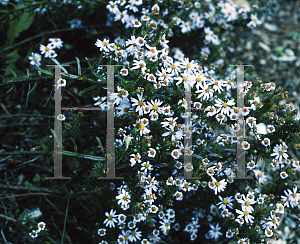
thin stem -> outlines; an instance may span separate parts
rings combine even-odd
[[[17,152],[19,151],[15,151],[11,152],[0,152],[0,155],[37,155],[35,154],[49,155],[53,156],[53,152],[39,151],[23,151]]]
[[[11,49],[17,48],[16,47],[33,40],[44,36],[56,33],[70,31],[75,30],[75,29],[65,28],[63,29],[48,31],[46,31],[32,37],[26,39],[15,44],[5,48],[1,50],[0,49],[0,53],[3,53]],[[101,25],[90,25],[92,26],[87,26],[77,27],[76,29],[83,29],[95,27],[99,27]]]
[[[18,115],[13,115],[1,116],[0,119],[12,118],[17,117],[38,117],[49,118],[53,119],[55,116],[46,115],[30,114],[16,114]]]

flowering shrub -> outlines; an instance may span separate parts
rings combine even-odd
[[[228,35],[230,30],[239,25],[252,29],[263,22],[264,18],[259,19],[258,14],[260,15],[257,4],[250,5],[246,2],[239,7],[232,1],[196,1],[184,1],[180,0],[172,1],[159,1],[154,5],[149,1],[133,1],[110,1],[106,7],[109,11],[107,26],[111,26],[117,21],[125,25],[125,28],[139,28],[143,22],[149,21],[151,16],[150,24],[153,29],[160,25],[163,28],[168,28],[167,37],[174,37],[173,43],[177,44],[182,48],[186,49],[190,58],[207,60],[213,62],[219,59],[220,63],[226,57],[226,49],[233,53],[234,49]],[[194,45],[191,45],[190,40],[198,40]],[[168,22],[173,24],[172,28],[169,28]],[[199,46],[202,48],[199,57]],[[175,40],[179,37],[180,44]],[[182,55],[181,52],[176,55]],[[189,34],[185,36],[182,34]],[[209,59],[207,58],[213,56]]]
[[[80,77],[68,74],[67,78],[84,82],[97,79],[97,86],[90,90],[96,105],[102,109],[98,116],[101,121],[106,121],[106,111],[115,107],[115,118],[116,176],[124,177],[124,181],[98,180],[97,177],[105,177],[107,172],[106,164],[100,161],[94,164],[87,182],[94,182],[86,187],[96,188],[105,198],[101,200],[99,223],[95,223],[95,241],[102,243],[157,243],[168,240],[166,236],[176,237],[180,241],[207,243],[224,239],[228,242],[233,240],[239,243],[267,243],[278,237],[276,230],[285,211],[300,215],[298,206],[300,199],[297,179],[300,169],[299,160],[290,156],[288,150],[293,147],[299,148],[300,122],[293,117],[299,112],[292,104],[277,105],[279,101],[289,94],[273,83],[263,83],[259,77],[254,81],[244,81],[243,93],[246,107],[237,107],[237,75],[233,69],[227,69],[224,76],[217,73],[217,67],[221,68],[225,55],[226,33],[236,20],[252,28],[261,23],[256,14],[255,6],[238,9],[230,1],[211,4],[195,2],[191,7],[180,1],[170,3],[169,12],[160,13],[167,3],[160,2],[150,7],[141,1],[130,1],[127,6],[125,1],[109,2],[107,8],[114,20],[119,20],[128,27],[135,28],[129,38],[119,36],[112,42],[107,38],[99,39],[94,43],[100,52],[100,58],[87,58],[89,67]],[[212,47],[202,46],[200,60],[190,58],[177,48],[170,50],[167,36],[171,37],[173,30],[179,35],[171,20],[176,21],[182,35],[196,28],[205,30],[199,40]],[[244,129],[246,137],[241,146],[244,150],[247,174],[254,179],[236,179],[238,132]],[[57,56],[53,49],[62,47],[61,38],[50,38],[47,46],[39,45],[44,58]],[[106,87],[107,69],[104,64],[116,65],[114,80],[116,93],[107,93]],[[29,59],[37,70],[48,72],[41,64],[41,57],[35,52]],[[192,107],[191,120],[187,121],[188,115],[186,111],[189,102],[184,98],[187,91],[192,93]],[[209,53],[218,53],[213,59],[222,58],[212,64],[204,63]],[[98,153],[98,146],[91,144],[87,151]],[[189,172],[197,179],[184,179],[184,171]],[[30,231],[30,236],[37,239],[39,229]],[[78,19],[70,22],[72,29],[82,22]],[[243,115],[246,128],[241,128],[238,120]],[[64,132],[66,139],[71,137],[66,125]],[[185,163],[185,156],[192,156],[192,162]],[[192,139],[192,145],[185,145],[184,139]],[[107,104],[107,96],[114,100],[114,104]],[[45,228],[45,222],[40,222],[38,228]],[[101,130],[105,131],[105,123],[101,122]],[[126,14],[127,9],[133,12],[131,16]],[[213,32],[215,25],[222,27]],[[63,115],[64,120],[69,118]]]
[[[298,146],[300,128],[299,123],[292,118],[298,113],[291,103],[278,107],[276,103],[287,96],[287,92],[282,93],[282,87],[276,88],[274,83],[263,83],[259,78],[254,82],[246,81],[244,86],[245,108],[241,111],[236,105],[235,97],[236,91],[235,74],[231,73],[223,79],[214,78],[214,70],[203,67],[189,58],[179,59],[170,56],[165,42],[158,38],[165,33],[153,30],[144,24],[141,33],[126,40],[120,39],[118,43],[111,43],[106,39],[97,41],[95,45],[100,48],[102,58],[97,62],[123,66],[115,77],[117,93],[109,94],[114,100],[116,110],[115,127],[117,135],[115,142],[117,168],[132,168],[123,174],[117,170],[118,176],[125,176],[125,181],[109,194],[118,201],[109,206],[113,208],[107,213],[100,236],[104,237],[110,228],[119,228],[118,239],[106,239],[109,243],[114,241],[118,243],[141,241],[141,243],[156,243],[163,236],[175,231],[187,232],[191,240],[218,239],[219,237],[234,238],[238,243],[247,242],[259,243],[270,238],[277,238],[274,232],[280,223],[280,218],[286,208],[298,214],[298,203],[300,195],[297,190],[298,182],[293,180],[299,171],[299,162],[296,158],[290,159],[287,151],[289,146]],[[247,180],[245,186],[236,179],[236,145],[238,141],[235,135],[241,128],[237,122],[240,113],[245,117],[247,137],[242,146],[245,151],[248,175],[254,175],[254,180]],[[184,122],[187,103],[182,95],[190,86],[193,94],[193,110],[191,123],[186,126]],[[105,101],[107,92],[103,89],[94,100],[103,111],[109,109]],[[183,178],[184,167],[186,171],[193,171],[193,176],[200,176],[200,180],[187,180]],[[94,175],[104,176],[105,163],[94,169]],[[184,155],[193,155],[193,164],[183,164]],[[183,137],[192,137],[193,145],[183,145]],[[100,66],[97,72],[101,78],[105,79],[106,70]],[[257,126],[266,127],[258,132]],[[232,131],[224,126],[230,126]]]

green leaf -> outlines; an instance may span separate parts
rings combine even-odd
[[[33,67],[35,69],[36,69],[41,72],[47,74],[51,76],[53,76],[55,75],[51,72],[47,70],[45,70],[37,66],[30,66]]]
[[[51,59],[55,64],[59,65],[59,66],[61,69],[62,70],[66,73],[68,73],[66,69],[54,58],[51,58]]]
[[[1,74],[2,82],[2,83],[6,83],[4,82],[6,81],[4,76],[2,75]]]
[[[5,67],[9,70],[10,70],[14,77],[17,79],[17,75],[14,70],[9,67]]]
[[[99,76],[100,75],[95,72],[93,67],[88,59],[89,58],[84,58],[86,59],[88,64],[91,71],[97,78],[101,79],[101,77]]]
[[[78,68],[78,76],[81,76],[81,69],[80,60],[76,57]]]
[[[15,38],[17,38],[20,34],[22,32],[28,29],[34,21],[35,17],[35,13],[33,12],[23,11],[23,13],[17,18],[14,17],[13,14],[10,14],[9,17],[9,29],[7,33],[7,39],[5,45],[5,46],[9,46],[13,44]],[[22,3],[22,2],[17,5],[16,4],[16,9],[20,9],[28,6],[32,3]]]
[[[81,94],[87,91],[93,90],[100,86],[102,86],[102,84],[98,84],[87,88],[80,92],[80,94]]]
[[[35,82],[34,87],[30,90],[29,94],[30,94],[37,88],[38,82]]]

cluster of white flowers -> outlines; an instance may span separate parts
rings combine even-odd
[[[32,55],[27,58],[31,61],[30,63],[31,65],[35,65],[39,66],[41,65],[42,55],[44,55],[44,58],[53,58],[57,57],[57,55],[54,49],[56,48],[60,49],[63,45],[63,41],[59,38],[49,38],[49,42],[46,47],[42,44],[40,44],[40,48],[41,54],[37,53],[32,53],[30,54]]]
[[[160,128],[167,131],[161,134],[162,138],[176,143],[175,148],[169,152],[174,161],[175,172],[165,182],[157,180],[154,174],[156,165],[142,159],[145,157],[157,159],[157,148],[149,147],[147,152],[137,151],[130,155],[130,166],[135,169],[143,192],[139,197],[143,199],[144,210],[139,215],[134,215],[127,225],[129,229],[135,228],[138,223],[142,221],[158,223],[155,217],[159,218],[160,230],[164,235],[168,234],[175,217],[175,210],[169,210],[174,214],[172,218],[164,212],[162,204],[155,204],[165,195],[165,189],[159,186],[165,183],[170,189],[174,187],[173,200],[178,201],[183,201],[185,197],[188,198],[201,187],[206,190],[206,185],[221,200],[217,205],[211,204],[210,213],[205,213],[206,209],[199,209],[194,212],[195,216],[186,226],[184,231],[190,233],[190,240],[196,240],[199,226],[198,221],[206,217],[209,222],[221,220],[217,216],[233,219],[240,226],[247,224],[251,227],[254,223],[261,226],[265,236],[269,237],[273,236],[273,232],[280,222],[275,214],[282,214],[284,206],[294,208],[298,203],[300,197],[296,187],[284,191],[284,195],[280,196],[278,200],[282,199],[283,204],[276,204],[275,212],[271,210],[271,215],[259,221],[254,218],[254,213],[259,210],[260,206],[273,206],[267,195],[261,193],[264,184],[268,184],[268,178],[253,159],[249,160],[246,167],[252,171],[260,186],[244,195],[237,191],[234,195],[226,195],[225,191],[234,181],[236,174],[234,170],[237,166],[235,159],[230,162],[211,161],[207,158],[202,159],[200,167],[204,167],[210,181],[199,181],[193,184],[187,180],[175,179],[175,175],[183,172],[183,155],[193,155],[200,152],[208,141],[212,140],[222,148],[238,143],[236,134],[241,128],[237,122],[241,112],[245,118],[245,123],[252,132],[256,133],[260,118],[252,115],[263,106],[258,96],[245,101],[247,107],[240,111],[231,95],[231,90],[236,88],[235,78],[236,74],[232,72],[222,79],[216,78],[214,68],[209,69],[201,66],[193,60],[183,57],[176,59],[177,52],[172,58],[169,54],[167,41],[160,43],[160,47],[151,45],[152,34],[138,37],[132,36],[128,41],[119,37],[111,43],[108,39],[97,40],[96,45],[104,55],[109,54],[112,59],[124,64],[117,77],[132,78],[131,72],[139,71],[143,79],[137,86],[141,86],[137,95],[131,96],[131,91],[126,87],[126,83],[117,85],[118,93],[109,94],[114,100],[120,118],[134,111],[139,116],[134,125],[124,123],[123,128],[118,128],[120,139],[116,139],[119,143],[120,149],[126,145],[132,150],[131,142],[140,140],[146,136],[152,136],[153,130]],[[283,180],[290,176],[285,171],[295,170],[300,171],[299,161],[295,159],[290,160],[287,151],[288,146],[285,142],[275,145],[270,138],[278,125],[278,118],[273,113],[264,138],[257,137],[259,144],[265,148],[273,148],[272,159],[272,167],[279,169],[277,173]],[[166,103],[167,89],[192,89],[192,93],[199,94],[194,104],[191,124],[179,123],[180,119],[184,118],[184,113],[180,109],[175,112],[174,107]],[[128,240],[133,241],[140,240],[144,243],[156,243],[160,238],[153,233],[150,239],[142,239],[143,233],[136,230],[123,230],[126,226],[123,220],[118,222],[117,216],[113,211],[103,223],[112,228],[116,222],[122,231],[118,239],[118,243],[124,243]],[[116,197],[118,204],[124,211],[129,209],[134,192],[129,190],[124,181]],[[208,239],[216,239],[223,235],[227,238],[233,238],[236,234],[236,230],[232,228],[222,232],[222,225],[209,223],[210,229],[205,236]],[[218,137],[212,126],[205,122],[205,118],[216,121],[220,125],[232,121],[233,134],[222,132]],[[257,85],[263,94],[274,92],[275,88],[275,83]],[[152,94],[153,99],[147,99],[142,88],[152,86],[159,96]],[[183,145],[182,141],[188,132],[193,135],[196,145]],[[245,80],[244,92],[245,96],[250,92],[254,83]],[[184,110],[187,106],[187,102],[184,98],[178,102],[178,107]],[[105,108],[104,100],[97,96],[95,105]],[[244,141],[242,145],[244,150],[250,150],[252,141]],[[249,243],[250,238],[241,238],[237,243]],[[204,110],[205,116],[200,116],[199,108],[207,106]],[[173,229],[180,230],[180,224],[174,222]],[[153,66],[158,63],[160,67],[154,71]],[[133,128],[138,131],[137,135],[133,135]],[[234,204],[236,207],[235,211],[230,212]],[[194,165],[189,165],[187,169],[191,170]],[[289,110],[294,111],[294,107],[290,105]],[[225,94],[227,98],[219,98]],[[279,171],[284,168],[284,172]]]
[[[30,237],[33,239],[37,238],[39,233],[45,229],[46,225],[46,223],[44,222],[40,222],[37,224],[38,228],[37,230],[32,230],[30,234],[29,232]]]
[[[201,57],[210,55],[210,49],[207,45],[211,44],[214,46],[222,45],[226,42],[229,31],[233,29],[234,23],[239,20],[250,21],[245,25],[251,29],[263,23],[264,18],[258,18],[256,11],[259,7],[255,4],[251,6],[247,3],[244,4],[239,8],[232,0],[220,1],[216,6],[208,1],[201,3],[197,1],[188,3],[188,5],[181,0],[174,0],[171,5],[166,8],[166,4],[163,0],[155,4],[150,8],[145,9],[142,0],[118,0],[116,1],[110,1],[106,7],[109,11],[114,21],[121,21],[125,26],[125,28],[136,28],[141,27],[143,22],[147,22],[151,19],[151,25],[156,26],[160,26],[163,28],[168,28],[168,37],[173,37],[173,29],[167,24],[171,21],[180,28],[182,35],[197,29],[201,29],[204,36],[204,46],[201,51]],[[219,35],[212,30],[213,27],[217,27],[224,30],[221,36]],[[220,50],[220,55],[223,59],[226,54],[222,47]],[[228,51],[233,52],[234,48],[228,46]],[[109,21],[108,21],[107,25],[109,26],[113,24]],[[176,15],[174,17],[168,17]]]

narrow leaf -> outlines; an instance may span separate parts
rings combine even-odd
[[[81,76],[81,69],[80,60],[76,57],[78,69],[78,76]]]
[[[51,59],[55,64],[59,65],[59,66],[61,69],[62,70],[66,73],[68,73],[66,69],[62,66],[61,65],[55,58],[51,58]]]
[[[17,75],[14,70],[8,67],[5,67],[9,70],[10,70],[14,77],[17,79]]]
[[[28,94],[30,94],[37,88],[38,82],[35,82],[35,84],[33,88],[32,88]]]

